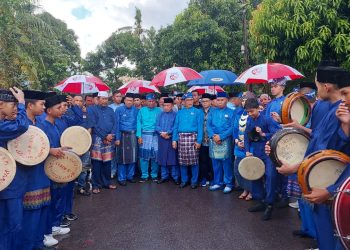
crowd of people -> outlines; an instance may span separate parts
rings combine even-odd
[[[349,154],[350,114],[345,101],[350,101],[350,74],[340,67],[329,65],[319,65],[315,79],[316,84],[305,82],[296,90],[305,95],[312,105],[312,115],[308,125],[304,127],[296,122],[282,125],[281,110],[287,78],[274,79],[270,84],[273,99],[267,94],[261,94],[258,98],[253,92],[233,93],[219,92],[215,95],[194,92],[174,95],[163,94],[158,98],[153,93],[145,95],[128,93],[124,96],[118,91],[112,93],[112,104],[109,104],[109,94],[103,91],[92,95],[59,95],[52,92],[24,91],[14,87],[9,90],[0,90],[0,145],[6,149],[6,143],[24,133],[32,125],[42,129],[50,140],[50,156],[61,157],[66,149],[60,145],[60,138],[65,129],[71,126],[82,126],[92,134],[92,145],[90,151],[80,156],[84,169],[77,180],[63,184],[50,181],[44,171],[44,162],[29,168],[18,163],[15,178],[7,188],[0,192],[0,250],[50,248],[58,243],[54,236],[70,233],[69,224],[78,218],[72,211],[74,186],[80,195],[100,194],[104,188],[116,189],[118,184],[123,187],[130,183],[151,181],[160,184],[171,181],[180,188],[195,188],[209,186],[209,191],[221,191],[226,195],[239,188],[243,190],[238,199],[257,202],[247,210],[253,212],[262,212],[262,220],[271,220],[274,207],[288,207],[290,197],[297,198],[297,202],[290,205],[299,207],[302,224],[301,229],[293,232],[296,236],[316,238],[320,249],[343,249],[335,235],[328,199],[335,196],[337,189],[350,174],[349,165],[335,184],[325,189],[315,189],[309,194],[302,196],[296,177],[298,166],[274,165],[269,156],[271,149],[268,142],[276,131],[285,127],[293,127],[305,130],[311,137],[306,155],[322,149],[333,149]],[[248,156],[256,156],[265,163],[265,173],[262,179],[251,181],[243,178],[238,170],[239,162]],[[87,185],[91,179],[92,188]]]

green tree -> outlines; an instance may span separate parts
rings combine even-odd
[[[350,13],[350,1],[334,0],[263,0],[253,15],[250,25],[251,43],[251,48],[254,52],[256,61],[264,62],[266,57],[270,60],[290,64],[301,70],[307,75],[313,73],[319,61],[323,59],[335,59],[345,64],[342,65],[350,69],[350,25],[349,21]]]

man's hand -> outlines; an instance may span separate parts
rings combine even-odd
[[[115,143],[116,146],[119,146],[120,144],[120,140],[116,140]]]
[[[167,133],[165,132],[161,132],[160,135],[162,138],[166,139]]]
[[[178,142],[174,141],[172,143],[173,150],[174,148],[176,151],[177,147],[177,143]]]
[[[277,167],[278,174],[279,173],[283,175],[289,175],[293,174],[297,172],[300,165],[301,164],[291,165],[290,165],[284,162],[282,162],[282,167],[281,165],[278,169]]]
[[[25,104],[24,94],[23,91],[16,87],[12,87],[14,88],[10,88],[10,90],[14,96],[18,101],[18,103]]]
[[[58,158],[60,158],[64,156],[64,152],[63,152],[62,148],[51,148],[49,152],[50,154]]]
[[[350,113],[349,109],[346,105],[345,103],[340,103],[340,104],[337,110],[336,109],[336,114],[337,118],[341,121],[341,123],[345,124],[350,125]]]
[[[87,110],[86,106],[82,106],[82,110],[85,114],[87,111]]]
[[[276,112],[272,112],[270,113],[272,118],[272,120],[273,118],[276,122],[281,123],[281,119],[280,115]]]
[[[303,128],[303,126],[298,123],[298,122],[294,120],[293,122],[285,124],[282,124],[282,127],[285,128],[291,127],[294,128]]]
[[[195,142],[194,146],[196,150],[199,150],[201,146],[201,144],[200,144],[196,142]]]
[[[143,142],[142,137],[139,137],[138,139],[138,143],[139,145],[143,144]]]
[[[214,142],[218,144],[218,143],[221,139],[219,135],[215,134],[213,137]]]
[[[114,137],[114,135],[112,134],[108,134],[105,139],[109,142],[113,142],[112,141]]]
[[[239,148],[243,149],[244,147],[244,142],[243,141],[239,141],[237,144]]]
[[[253,154],[249,152],[246,152],[246,156],[248,157],[253,156]]]
[[[329,193],[327,189],[313,188],[312,187],[312,191],[310,194],[304,195],[305,199],[312,203],[320,204],[325,202],[329,199],[331,198],[331,194]]]
[[[271,153],[271,148],[269,140],[265,145],[265,153],[266,155],[270,155]]]

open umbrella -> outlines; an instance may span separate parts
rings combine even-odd
[[[300,72],[290,66],[278,63],[267,63],[263,64],[259,64],[248,69],[239,76],[235,81],[237,83],[253,84],[266,83],[273,79],[282,78],[284,77],[291,80],[299,79],[304,77]]]
[[[74,75],[65,79],[59,83],[54,88],[62,92],[78,94],[97,93],[95,92],[103,91],[107,91],[111,89],[102,81],[102,80],[97,77],[93,76],[81,75]]]
[[[218,92],[224,92],[224,89],[219,86],[192,86],[187,92],[197,91],[199,95],[200,94],[201,95],[205,93],[214,94]]]
[[[237,77],[237,75],[230,71],[226,70],[207,70],[205,71],[200,72],[200,74],[203,78],[192,80],[189,82],[187,86],[210,86],[215,85],[213,86],[219,85],[217,86],[231,85],[238,84],[234,82]]]
[[[133,80],[121,86],[118,90],[119,90],[121,94],[125,95],[127,93],[139,93],[137,94],[146,93],[150,93],[155,92],[160,93],[160,92],[157,87],[150,85],[151,82],[150,81],[138,80]]]
[[[151,84],[159,87],[163,87],[171,85],[182,82],[188,81],[190,80],[202,78],[202,76],[196,71],[190,68],[184,67],[173,67],[162,71],[155,76],[152,81]]]

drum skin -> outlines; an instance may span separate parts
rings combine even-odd
[[[342,185],[339,190],[338,194],[333,202],[333,222],[338,235],[341,241],[341,242],[345,249],[350,249],[350,176]],[[343,238],[345,237],[349,237],[349,239]]]
[[[270,141],[271,151],[270,157],[272,161],[276,167],[280,167],[282,164],[281,160],[290,165],[299,164],[303,161],[310,137],[308,133],[301,129],[293,128],[285,128],[276,132],[272,137]],[[292,139],[289,137],[295,137]],[[277,155],[281,153],[283,155]]]
[[[4,148],[0,147],[0,191],[4,190],[4,189],[10,185],[14,178],[16,173],[16,164],[15,160],[11,154]],[[4,223],[2,222],[0,222],[0,223]]]
[[[307,124],[310,118],[311,114],[311,105],[309,101],[304,95],[300,93],[295,92],[287,95],[282,105],[281,114],[281,119],[283,124],[285,124],[293,122],[293,114],[292,116],[293,105],[302,105],[303,110],[304,114],[303,117],[299,123],[304,126]],[[300,102],[302,103],[297,103]]]
[[[299,167],[298,172],[298,182],[301,187],[303,194],[307,194],[311,193],[310,181],[310,177],[311,171],[315,170],[315,166],[319,165],[319,166],[327,161],[331,161],[340,165],[344,165],[340,168],[345,168],[346,165],[350,163],[350,157],[343,153],[338,151],[332,150],[320,150],[322,151],[317,151],[313,153],[306,157]],[[332,168],[337,164],[329,164],[329,168],[327,165],[327,169]],[[329,178],[336,178],[336,176],[331,177],[327,176]],[[341,173],[337,173],[338,177]]]
[[[80,156],[87,152],[90,148],[91,147],[92,139],[90,134],[87,129],[84,128],[80,126],[73,126],[66,129],[65,130],[61,136],[60,141],[61,146],[66,147],[70,147],[73,152]]]
[[[265,172],[265,166],[264,162],[260,159],[256,157],[252,156],[250,156],[241,160],[240,164],[239,162],[238,170],[242,177],[248,180],[252,181],[257,180],[264,176]]]

